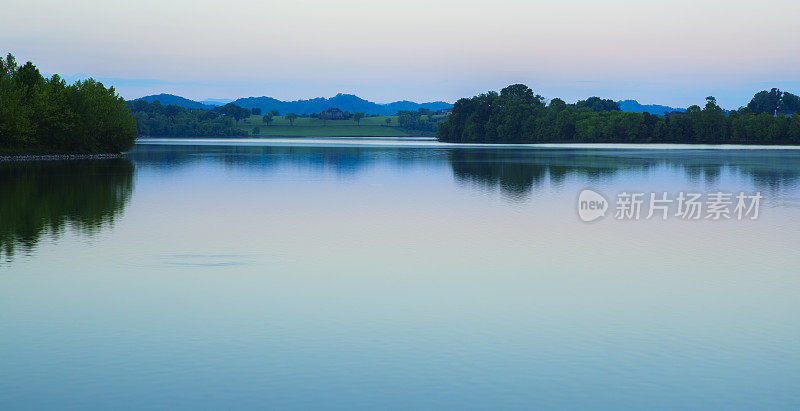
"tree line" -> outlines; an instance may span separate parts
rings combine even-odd
[[[133,113],[133,117],[135,121],[137,133],[143,136],[154,136],[205,137],[238,136],[250,134],[236,125],[238,121],[250,117],[252,111],[230,103],[210,110],[185,108],[177,105],[162,105],[158,100],[151,103],[143,100],[135,100],[127,103]]]
[[[407,130],[416,131],[435,133],[444,118],[440,116],[436,117],[434,112],[425,108],[420,108],[415,111],[398,111],[398,125],[402,128]]]
[[[247,124],[242,124],[241,120],[247,121],[252,115],[259,116],[268,128],[281,113],[276,109],[262,115],[261,108],[247,109],[231,103],[210,110],[187,108],[175,105],[163,105],[157,100],[152,103],[139,99],[127,103],[134,117],[138,134],[145,136],[201,137],[206,136],[236,136],[257,135],[261,132],[259,126],[254,126],[251,130],[246,128]],[[322,119],[326,125],[327,119],[324,112],[307,114],[288,113],[283,116],[293,127],[297,118],[309,118]],[[346,111],[344,115],[345,119],[354,121],[356,125],[360,125],[361,118],[378,116],[359,112],[351,113]]]
[[[582,142],[613,143],[695,143],[764,144],[800,144],[800,99],[795,95],[775,89],[759,92],[747,106],[729,112],[719,107],[714,96],[707,97],[704,107],[693,105],[683,113],[675,112],[658,115],[620,111],[616,102],[595,97],[570,105],[555,97],[547,105],[544,98],[520,83],[503,88],[499,94],[493,91],[469,98],[462,98],[455,103],[451,113],[438,128],[437,137],[440,141],[471,143],[487,142],[509,143]]]
[[[41,153],[118,153],[129,149],[135,142],[135,124],[123,98],[116,93],[113,87],[105,88],[102,83],[90,79],[69,85],[57,75],[47,78],[43,77],[36,66],[31,61],[19,67],[13,55],[9,54],[5,59],[0,58],[0,152],[12,154]]]

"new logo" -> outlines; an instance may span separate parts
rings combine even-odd
[[[608,201],[600,194],[594,191],[586,189],[579,194],[578,203],[578,214],[581,220],[585,222],[590,222],[605,216],[605,214],[609,206]]]

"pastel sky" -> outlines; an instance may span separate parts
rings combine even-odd
[[[165,92],[196,99],[268,95],[285,100],[333,95],[339,92],[352,93],[380,103],[403,99],[419,101],[451,101],[521,81],[548,98],[561,97],[570,102],[593,95],[683,107],[702,103],[705,96],[714,94],[725,108],[744,106],[755,91],[774,86],[800,93],[800,1],[794,0],[605,0],[468,0],[340,1],[168,0],[107,1],[91,0],[34,0],[4,2],[0,16],[0,52],[15,54],[20,61],[33,60],[43,72],[66,75],[85,74],[113,84],[126,99]]]

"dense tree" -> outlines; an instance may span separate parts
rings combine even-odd
[[[780,105],[782,93],[778,88],[773,88],[769,91],[762,91],[757,93],[746,107],[755,113],[760,113],[775,114]]]
[[[602,99],[598,97],[591,97],[585,100],[580,100],[574,105],[579,108],[588,108],[595,112],[608,111],[612,111],[619,110],[619,104],[613,100],[607,99]]]
[[[225,115],[218,110],[190,109],[173,105],[163,106],[158,100],[151,103],[141,100],[137,100],[128,103],[132,110],[136,124],[137,131],[140,135],[153,136],[175,136],[190,137],[213,136],[229,136],[244,135],[248,133],[237,127],[234,117]]]
[[[131,147],[135,140],[135,123],[125,102],[115,91],[113,87],[107,88],[92,79],[67,85],[57,74],[48,79],[42,77],[39,71],[30,61],[19,67],[11,54],[0,60],[0,151],[12,153],[16,152],[23,153],[37,152],[44,153],[96,153],[121,152]]]
[[[259,114],[260,116],[262,111],[261,108],[256,107],[251,110],[252,114],[258,116]]]
[[[232,118],[237,122],[243,119],[250,117],[251,111],[245,108],[240,107],[232,103],[225,104],[227,105],[214,108],[213,111]]]
[[[286,119],[289,121],[291,126],[294,126],[294,122],[298,117],[299,116],[295,113],[289,113],[286,115]]]
[[[769,91],[761,91],[755,95],[747,107],[752,112],[758,114],[762,113],[771,114],[800,114],[800,97],[788,92],[783,92],[776,88],[774,88]]]
[[[280,115],[280,111],[276,109],[274,109],[270,111],[270,115],[271,114],[275,117],[279,116]]]
[[[552,99],[545,108],[542,98],[523,85],[512,85],[499,92],[490,92],[473,97],[457,100],[451,113],[438,128],[437,136],[441,141],[470,143],[475,142],[525,143],[548,142],[617,142],[640,143],[729,143],[800,144],[800,114],[772,115],[778,107],[787,107],[785,113],[794,113],[795,97],[789,93],[771,92],[760,92],[748,108],[727,112],[721,109],[713,96],[707,97],[703,108],[696,105],[688,108],[685,113],[672,113],[664,116],[620,111],[609,104],[610,100],[591,98],[573,105],[567,104],[561,99]],[[777,101],[769,100],[777,95],[782,96]]]
[[[273,122],[274,118],[274,117],[271,112],[267,114],[262,117],[264,123],[268,126]]]
[[[415,111],[398,111],[398,125],[402,128],[415,131],[431,132],[435,132],[439,125],[439,121],[426,116],[430,115],[430,110],[422,108]]]
[[[800,114],[800,98],[796,95],[786,92],[782,94],[781,104],[778,109],[779,113],[789,114],[793,114],[795,113]]]

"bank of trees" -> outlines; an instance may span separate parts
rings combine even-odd
[[[113,87],[105,88],[103,84],[91,79],[69,85],[57,75],[45,79],[30,61],[20,67],[10,53],[5,59],[0,58],[0,152],[7,153],[115,153],[127,150],[134,144],[136,135],[133,118],[124,101],[115,91]]]
[[[407,130],[427,132],[431,133],[435,132],[443,120],[443,116],[435,116],[433,112],[425,108],[420,108],[415,111],[398,111],[398,126]]]
[[[162,105],[158,100],[152,103],[142,100],[127,102],[133,113],[138,134],[144,136],[175,137],[195,137],[238,136],[251,134],[237,125],[239,121],[250,116],[251,111],[237,106],[231,103],[216,108],[212,110],[190,109],[174,105]]]
[[[505,88],[499,93],[491,92],[457,101],[451,113],[439,127],[437,134],[440,141],[455,142],[535,143],[541,142],[703,143],[772,144],[800,144],[800,104],[794,105],[798,96],[776,90],[758,93],[749,106],[727,113],[719,107],[714,97],[707,97],[704,107],[692,106],[683,113],[671,112],[664,116],[620,111],[613,101],[591,98],[576,104],[568,104],[557,97],[546,104],[545,99],[524,85],[516,84]]]

